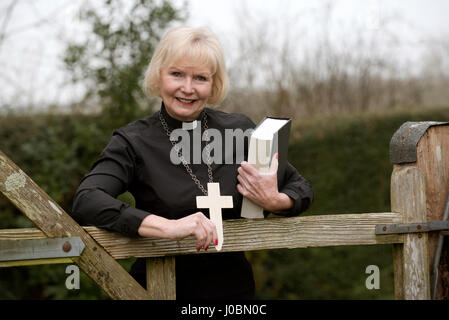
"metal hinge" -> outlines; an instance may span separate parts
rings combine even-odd
[[[395,224],[375,225],[375,234],[378,235],[393,234],[416,233],[426,232],[437,231],[449,230],[449,221],[433,221],[417,223],[399,224]]]
[[[53,238],[24,240],[0,240],[0,262],[7,261],[29,260],[76,257],[80,256],[85,247],[83,241],[78,237],[69,237],[65,238]]]

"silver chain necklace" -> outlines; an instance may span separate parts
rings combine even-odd
[[[164,129],[166,133],[178,156],[186,170],[189,174],[194,182],[203,193],[206,197],[208,194],[207,190],[203,186],[195,174],[193,174],[192,170],[188,164],[187,160],[184,157],[180,149],[176,144],[176,142],[170,139],[170,137],[172,130],[168,126],[165,120],[162,115],[162,113],[160,110],[159,118]],[[207,160],[206,164],[208,168],[209,183],[213,182],[212,170],[211,165],[210,148],[208,143],[205,147],[207,152]],[[207,115],[205,111],[204,113],[203,119],[204,123],[204,134],[206,141],[209,141],[208,133],[207,128],[208,130],[207,121]]]

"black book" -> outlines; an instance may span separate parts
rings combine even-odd
[[[268,172],[270,168],[273,156],[278,152],[278,188],[283,184],[285,168],[287,163],[288,155],[288,147],[291,128],[291,118],[285,118],[265,117],[254,130],[251,136],[250,141],[248,155],[248,163],[252,164],[261,172]],[[243,198],[241,216],[247,218],[264,218],[263,209],[246,198]]]

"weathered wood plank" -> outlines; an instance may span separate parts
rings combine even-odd
[[[397,246],[394,248],[395,286],[395,297],[398,299],[417,300],[430,299],[430,284],[428,254],[428,237],[427,233],[414,234],[405,234],[403,246]],[[425,182],[423,174],[418,168],[411,166],[401,166],[395,165],[392,175],[391,182],[391,210],[397,212],[401,212],[404,217],[403,223],[410,223],[426,221],[426,205]]]
[[[17,228],[15,229],[0,229],[0,240],[25,240],[40,239],[47,238],[47,236],[40,230],[36,228]]]
[[[394,244],[392,252],[393,261],[394,281],[394,290],[395,300],[404,300],[404,288],[403,284],[404,280],[403,267],[404,263],[403,258],[403,244]]]
[[[0,191],[48,237],[80,237],[86,247],[80,257],[73,260],[78,264],[83,271],[87,274],[113,299],[144,299],[148,298],[148,294],[114,259],[60,207],[19,168],[4,154],[0,151]]]
[[[176,285],[175,262],[175,257],[156,257],[146,259],[147,285],[147,289],[148,293],[153,300],[176,300]]]
[[[70,264],[74,263],[72,258],[50,258],[46,259],[38,259],[28,260],[6,261],[0,261],[0,268],[3,267],[11,267],[32,266],[36,265],[53,264]]]
[[[399,214],[389,213],[369,213],[367,214],[357,214],[325,215],[301,217],[246,220],[246,219],[223,221],[225,241],[221,252],[261,250],[268,249],[318,247],[348,245],[367,245],[397,243],[403,242],[403,235],[391,235],[375,236],[375,224],[399,223],[402,219]],[[92,227],[85,228],[111,255],[117,259],[132,257],[148,257],[167,256],[183,254],[197,254],[195,247],[196,240],[192,237],[178,241],[147,238],[131,239],[116,233],[112,233]],[[207,253],[212,253],[217,251],[211,246]]]
[[[449,188],[449,124],[433,126],[429,128],[420,140],[416,148],[417,158],[415,165],[421,170],[425,177],[426,189],[426,195],[427,221],[434,221],[442,219]],[[440,261],[438,268],[439,272],[439,279],[436,294],[436,299],[449,299],[449,275],[447,271],[449,268],[449,239],[445,238],[443,244]],[[438,232],[432,232],[428,234],[429,240],[429,267],[432,271],[438,239]]]
[[[269,249],[319,247],[349,245],[368,245],[402,243],[404,235],[375,235],[375,225],[380,224],[387,224],[402,223],[402,216],[397,213],[364,213],[360,214],[346,214],[324,215],[284,218],[223,220],[225,243],[222,249],[223,252],[260,250]],[[132,257],[158,257],[185,254],[198,254],[195,248],[196,241],[192,236],[179,241],[153,238],[130,238],[117,233],[111,232],[94,227],[83,227],[114,259],[122,259]],[[45,236],[39,231],[30,229],[9,229],[0,231],[0,239],[34,239]],[[217,251],[211,246],[207,253],[212,253]]]

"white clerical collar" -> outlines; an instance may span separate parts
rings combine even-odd
[[[197,126],[197,122],[199,121],[195,120],[191,122],[183,122],[182,125],[182,129],[185,130],[194,130]]]

